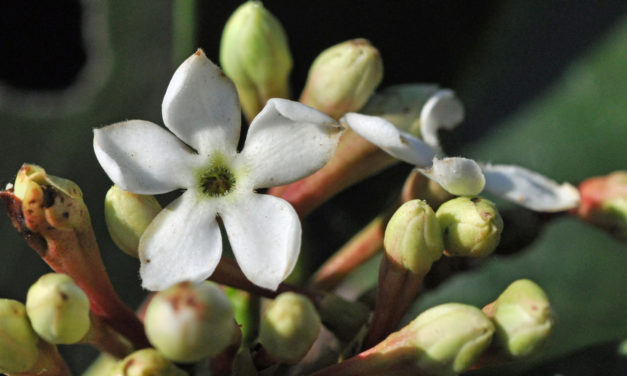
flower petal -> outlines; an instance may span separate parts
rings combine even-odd
[[[158,194],[189,186],[192,176],[190,170],[197,160],[197,155],[191,152],[188,147],[173,135],[161,127],[148,121],[138,120],[130,120],[94,130],[94,138],[93,145],[97,159],[111,180],[123,189],[138,194]]]
[[[250,168],[251,180],[255,188],[263,188],[290,183],[311,174],[323,166],[334,152],[342,132],[342,126],[329,116],[310,107],[297,102],[277,98],[269,100],[263,110],[253,119],[241,154]]]
[[[507,165],[492,165],[488,164],[482,166],[486,179],[486,190],[495,195],[513,202],[532,210],[543,212],[555,212],[567,210],[578,206],[580,198],[577,189],[573,186],[567,183],[559,185],[554,181],[542,175],[519,166]]]
[[[239,137],[241,117],[240,106],[235,87],[219,68],[206,57],[203,51],[199,49],[196,53],[183,62],[173,75],[165,95],[162,105],[162,115],[166,126],[182,140],[197,150],[199,154],[206,155],[211,151],[217,148],[228,151],[236,149]]]
[[[217,213],[216,200],[198,200],[195,191],[186,191],[183,195],[163,209],[148,227],[140,239],[139,254],[141,263],[140,272],[143,288],[156,291],[165,289],[174,284],[184,281],[202,281],[211,275],[219,262],[222,250],[222,243],[220,231],[216,218]]]
[[[463,105],[455,95],[453,91],[449,89],[442,89],[437,92],[426,102],[421,111],[420,118],[420,127],[422,139],[428,144],[434,148],[440,151],[440,145],[437,131],[441,128],[451,130],[457,126],[464,119],[464,109]]]
[[[282,281],[288,276],[295,266],[300,249],[301,239],[301,227],[297,214],[290,204],[283,200],[269,195],[253,194],[240,195],[239,200],[234,200],[232,205],[225,205],[220,213],[233,251],[239,265],[243,272],[250,281],[262,287],[275,290]]]
[[[440,184],[445,190],[454,195],[463,196],[473,196],[478,194],[483,190],[485,183],[485,179],[480,166],[474,160],[460,157],[449,157],[441,159],[434,158],[432,167],[425,169],[418,169],[421,173]]]
[[[433,158],[436,154],[435,150],[424,142],[408,133],[399,130],[391,123],[386,120],[379,117],[363,115],[356,113],[348,113],[340,120],[346,123],[350,128],[370,142],[376,145],[394,157],[404,161],[421,167],[430,165]]]

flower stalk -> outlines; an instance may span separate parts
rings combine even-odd
[[[433,375],[455,375],[469,369],[476,360],[490,344],[494,331],[494,325],[480,310],[474,307],[456,303],[449,303],[434,307],[424,312],[402,329],[389,335],[386,339],[375,346],[341,363],[326,368],[312,374],[311,376],[352,376]]]
[[[14,189],[0,192],[14,226],[22,235],[28,243],[55,272],[69,275],[85,293],[89,299],[92,312],[117,331],[127,337],[138,348],[147,346],[148,342],[143,331],[143,326],[132,311],[122,302],[115,292],[105,269],[91,224],[88,211],[82,199],[82,195],[78,186],[70,181],[49,175],[39,166],[25,164],[18,173]]]
[[[399,200],[385,209],[343,246],[321,266],[312,278],[312,286],[320,290],[329,291],[336,287],[349,273],[373,257],[383,248],[384,232],[388,222],[394,212],[401,204],[414,199],[421,199],[427,202],[431,207],[436,209],[445,201],[453,197],[433,181],[427,178],[416,170],[412,170],[405,181]]]
[[[431,268],[432,264],[442,256],[443,244],[442,233],[434,212],[426,202],[418,200],[413,200],[405,203],[396,211],[388,223],[385,231],[384,242],[385,255],[382,259],[380,265],[376,305],[370,328],[364,342],[364,348],[372,347],[383,339],[396,328],[418,294],[424,278]]]

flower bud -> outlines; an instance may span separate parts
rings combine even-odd
[[[480,166],[474,160],[461,157],[451,157],[439,159],[434,157],[432,167],[418,170],[423,174],[436,182],[444,189],[453,195],[464,196],[470,196],[479,194],[483,189],[485,185],[485,178]]]
[[[382,344],[383,346],[400,341],[397,346],[401,346],[406,351],[412,352],[420,369],[430,374],[443,375],[451,375],[460,373],[468,369],[490,344],[494,333],[494,326],[488,317],[476,307],[457,303],[446,303],[427,310],[398,332],[391,334]]]
[[[114,357],[105,353],[101,353],[89,366],[82,374],[82,376],[94,376],[111,375],[114,370],[118,364],[118,360]]]
[[[493,252],[500,240],[500,235],[503,228],[503,221],[494,204],[488,200],[477,197],[458,197],[443,203],[435,213],[443,233],[445,253],[450,256],[467,257],[484,257]]]
[[[368,100],[383,78],[383,64],[378,50],[365,39],[353,39],[331,47],[322,52],[315,60],[310,69],[306,85],[301,97],[300,101],[330,115],[335,118],[339,118],[345,113],[359,110]]]
[[[29,182],[33,182],[39,185],[47,185],[52,186],[62,193],[74,198],[82,198],[82,192],[77,184],[67,179],[47,174],[45,170],[41,167],[33,164],[24,164],[18,172],[14,185],[14,194],[19,198],[23,200],[25,195],[26,188]]]
[[[620,239],[627,239],[627,171],[616,171],[606,176],[590,178],[581,183],[579,187],[579,191],[581,198],[581,204],[577,210],[578,214],[581,218],[610,232]]]
[[[31,231],[39,232],[44,222],[58,229],[73,229],[84,225],[89,216],[82,200],[82,192],[77,184],[67,179],[47,174],[42,167],[30,164],[24,164],[19,171],[14,184],[14,193],[22,202],[23,212],[27,213],[26,225]],[[75,202],[81,203],[75,205]]]
[[[318,336],[320,329],[320,319],[312,303],[305,296],[288,292],[280,295],[271,303],[265,312],[260,325],[259,340],[266,352],[275,360],[286,363],[295,363],[304,357]]]
[[[29,322],[24,305],[17,301],[6,299],[0,299],[0,372],[10,374],[24,372],[30,370],[35,364],[38,358],[39,354],[38,344],[39,338],[32,328]]]
[[[289,49],[286,35],[279,21],[257,1],[248,1],[239,7],[229,19],[223,31],[220,49],[220,60],[222,67],[229,78],[235,83],[244,112],[250,121],[261,109],[268,99],[276,97],[283,98],[289,97],[289,84],[288,79],[292,66],[292,60]]]
[[[499,346],[513,357],[522,357],[532,354],[545,343],[552,329],[553,319],[549,301],[544,291],[535,283],[526,279],[516,281],[509,285],[492,305],[484,308],[492,318],[496,326],[496,335]]]
[[[441,256],[444,249],[441,229],[434,212],[426,202],[419,200],[412,200],[403,204],[393,215],[387,225],[384,238],[384,248],[388,257],[399,266],[410,271],[415,274],[424,275],[430,270],[432,263],[438,260]]]
[[[89,316],[90,308],[89,301],[86,295],[74,282],[70,277],[64,274],[48,273],[39,278],[37,282],[31,286],[27,294],[26,303],[26,309],[33,328],[37,334],[49,343],[58,344],[72,344],[80,341],[87,333],[90,327],[90,320]]]
[[[144,231],[155,217],[163,209],[154,196],[149,195],[139,195],[123,190],[114,184],[105,195],[105,219],[108,231],[115,244],[123,251],[133,257],[138,257],[138,250],[139,240]]]
[[[185,376],[186,373],[160,354],[156,349],[149,348],[137,351],[131,354],[116,364],[110,375],[113,376]]]
[[[156,294],[148,306],[145,316],[145,327],[148,338],[153,346],[169,359],[178,362],[193,362],[219,353],[232,343],[236,335],[232,308],[224,293],[213,283],[205,281],[197,284],[186,282],[180,283]]]

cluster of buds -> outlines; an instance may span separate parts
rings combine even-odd
[[[480,195],[485,188],[533,208],[548,208],[550,212],[569,211],[624,238],[626,233],[626,176],[624,172],[583,182],[578,193],[533,172],[513,166],[481,165],[466,158],[445,158],[437,136],[440,129],[452,129],[463,120],[464,108],[453,91],[426,84],[397,85],[375,92],[384,75],[381,53],[366,39],[349,40],[326,49],[313,61],[299,102],[324,113],[289,102],[269,99],[289,97],[289,77],[292,65],[287,36],[278,20],[260,2],[250,1],[240,6],[226,23],[221,42],[220,60],[224,75],[198,50],[176,73],[163,105],[175,108],[166,114],[166,124],[184,120],[199,102],[184,102],[179,95],[198,81],[215,81],[224,88],[236,90],[245,118],[257,125],[277,119],[278,129],[296,118],[338,142],[326,165],[317,161],[304,163],[325,165],[310,175],[286,185],[270,186],[276,176],[260,179],[271,196],[259,210],[279,207],[282,214],[303,218],[334,195],[404,159],[417,165],[399,191],[399,197],[323,265],[305,286],[282,283],[274,290],[251,280],[268,280],[246,271],[241,261],[272,267],[263,257],[237,254],[270,245],[283,231],[295,235],[284,242],[300,247],[300,227],[275,228],[258,245],[246,238],[247,232],[264,232],[244,219],[225,210],[226,204],[215,204],[211,236],[208,222],[206,234],[186,233],[185,242],[207,240],[222,245],[220,225],[224,226],[240,266],[229,256],[202,259],[216,265],[209,277],[203,265],[194,265],[196,255],[179,254],[176,246],[166,250],[173,266],[165,275],[176,274],[187,260],[198,280],[179,279],[161,291],[149,294],[136,313],[125,305],[115,293],[103,263],[80,188],[69,180],[47,174],[43,168],[25,163],[13,184],[0,193],[13,224],[26,241],[54,271],[32,284],[24,303],[0,299],[0,371],[12,375],[70,375],[55,345],[90,344],[103,353],[85,375],[171,375],[200,374],[225,375],[272,374],[291,367],[291,373],[321,376],[344,375],[451,375],[529,357],[541,352],[553,327],[553,311],[544,290],[530,280],[516,280],[493,302],[482,308],[452,302],[427,309],[404,326],[400,325],[434,270],[456,259],[479,262],[497,250],[505,224],[495,204]],[[114,184],[105,196],[104,214],[110,237],[123,252],[140,260],[144,269],[152,262],[144,248],[149,244],[163,251],[166,235],[185,231],[195,206],[240,195],[239,180],[260,165],[227,165],[222,154],[212,157],[210,169],[192,172],[197,181],[186,188],[198,188],[206,196],[179,201],[164,210],[153,195],[162,190],[145,186],[149,182],[171,186],[148,174],[138,177],[137,193]],[[382,252],[375,302],[369,306],[332,290],[361,264]],[[122,175],[106,142],[126,142],[124,129],[146,125],[136,120],[99,132],[96,153],[102,164],[110,163],[110,175]],[[215,141],[188,131],[178,124],[168,124],[181,140],[195,148]],[[188,212],[176,218],[186,220],[171,231],[154,236],[155,229],[173,211],[186,206]],[[182,164],[188,164],[189,147],[161,131],[152,134],[168,147],[182,145]],[[277,135],[261,126],[252,135],[273,143]],[[293,255],[270,260],[285,261],[283,281],[297,262]],[[507,191],[494,181],[507,178]],[[220,107],[233,104],[217,95]],[[229,137],[238,132],[219,129]],[[136,162],[134,153],[122,156]],[[186,245],[195,251],[205,245]],[[274,249],[262,250],[274,258]],[[246,205],[258,199],[257,191]],[[347,128],[341,133],[339,119]],[[145,235],[153,232],[152,244]]]

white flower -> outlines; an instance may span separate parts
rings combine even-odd
[[[445,189],[454,195],[476,195],[485,190],[496,196],[509,200],[529,209],[544,212],[554,212],[567,210],[578,206],[580,198],[577,189],[568,183],[559,184],[542,175],[519,166],[480,164],[470,159],[458,157],[438,158],[439,151],[437,141],[434,137],[438,127],[423,110],[421,114],[421,122],[428,122],[431,130],[429,144],[409,134],[398,129],[391,123],[382,118],[354,113],[348,113],[341,119],[352,129],[370,142],[378,146],[389,154],[399,159],[417,166],[420,172],[439,183]]]
[[[281,99],[271,99],[251,123],[243,149],[238,153],[237,148],[240,132],[240,106],[234,85],[199,49],[177,69],[169,85],[162,104],[162,114],[165,125],[172,133],[155,124],[140,120],[130,120],[94,130],[94,150],[103,169],[116,184],[125,190],[140,194],[159,194],[182,188],[187,190],[159,214],[144,232],[139,245],[142,285],[149,290],[162,290],[178,282],[204,280],[212,274],[221,256],[222,240],[217,217],[221,218],[237,261],[247,278],[261,287],[276,289],[292,270],[299,254],[301,238],[301,225],[295,210],[286,201],[272,196],[254,193],[256,189],[285,184],[309,175],[324,165],[335,150],[342,128],[329,116],[299,103]]]

